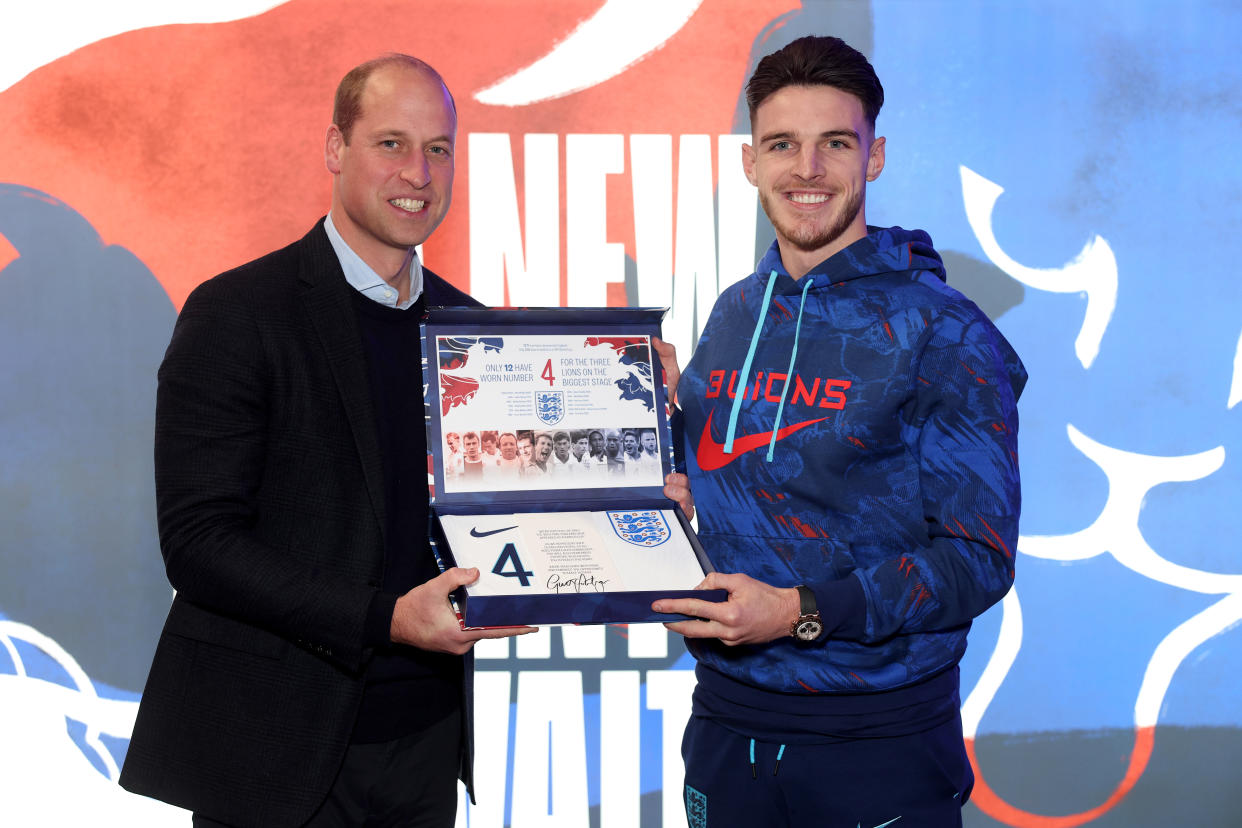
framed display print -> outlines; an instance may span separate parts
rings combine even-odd
[[[681,509],[663,495],[664,478],[673,466],[673,445],[661,369],[650,340],[658,335],[663,309],[613,308],[482,309],[432,308],[423,323],[422,338],[434,551],[441,570],[453,565],[479,568],[481,578],[455,595],[464,624],[471,627],[678,620],[681,616],[653,613],[649,605],[659,596],[725,600],[724,590],[694,590],[712,567]]]

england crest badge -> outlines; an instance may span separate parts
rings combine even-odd
[[[636,510],[632,511],[616,511],[607,513],[610,522],[617,536],[628,543],[647,548],[661,545],[671,537],[671,530],[664,515],[659,510]]]
[[[536,416],[541,422],[549,426],[555,425],[561,421],[565,414],[564,391],[535,391],[535,400]]]

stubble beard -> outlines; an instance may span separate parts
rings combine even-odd
[[[861,211],[864,196],[860,191],[853,194],[837,213],[835,219],[827,227],[817,231],[816,227],[797,224],[790,226],[785,224],[773,215],[772,198],[767,192],[760,192],[761,205],[776,231],[778,236],[803,252],[812,252],[821,249],[835,241],[851,226]]]

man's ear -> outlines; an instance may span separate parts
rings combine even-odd
[[[877,179],[884,168],[885,158],[885,143],[886,139],[883,137],[876,137],[871,146],[868,160],[866,177],[869,182]]]
[[[341,167],[341,156],[345,146],[344,136],[336,125],[332,124],[327,131],[325,146],[325,164],[330,173],[339,174]]]
[[[757,181],[754,170],[756,158],[756,154],[754,148],[748,144],[741,144],[743,169],[747,179],[753,186],[757,186]]]

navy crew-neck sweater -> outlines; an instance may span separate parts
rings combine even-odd
[[[460,656],[431,652],[389,642],[389,627],[396,598],[439,574],[428,540],[427,451],[424,424],[423,382],[418,328],[424,306],[422,299],[406,310],[392,309],[352,292],[367,363],[383,465],[386,510],[384,574],[380,593],[372,604],[367,633],[376,653],[367,668],[365,690],[353,736],[354,743],[387,741],[405,736],[444,718],[461,704],[462,665]]]

